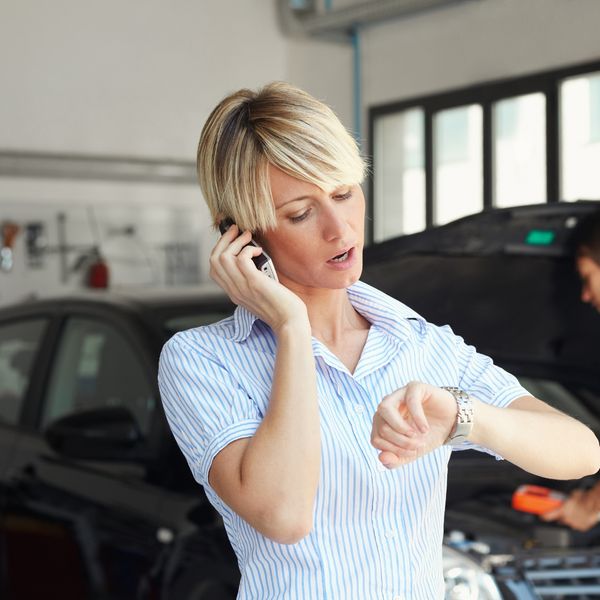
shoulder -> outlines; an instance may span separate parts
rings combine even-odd
[[[173,335],[163,346],[160,357],[161,361],[183,358],[191,353],[212,356],[217,356],[221,353],[227,354],[222,349],[232,342],[235,332],[234,316],[231,316],[217,322],[181,331]]]

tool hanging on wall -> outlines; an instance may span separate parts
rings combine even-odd
[[[14,243],[17,236],[21,229],[19,225],[13,222],[5,222],[0,225],[0,271],[7,272],[11,271],[14,263],[13,254]]]

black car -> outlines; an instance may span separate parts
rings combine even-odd
[[[70,599],[109,599],[214,600],[235,598],[240,573],[220,519],[205,498],[173,440],[163,415],[156,382],[158,356],[163,343],[176,331],[221,319],[234,309],[220,291],[211,289],[130,294],[109,292],[33,301],[0,310],[0,597],[15,600],[44,597]],[[571,221],[591,209],[588,204],[534,207],[485,213],[440,228],[377,245],[366,250],[364,280],[401,299],[434,323],[452,323],[455,331],[517,375],[531,392],[579,417],[600,432],[600,363],[592,341],[600,339],[600,317],[578,301],[578,283],[564,245]],[[510,508],[511,494],[520,483],[540,483],[565,490],[583,482],[547,482],[481,453],[457,452],[450,463],[444,558],[448,600],[530,598],[583,598],[600,593],[600,542],[595,532],[579,535]]]
[[[28,302],[0,310],[0,598],[11,600],[58,598],[62,600],[155,598],[192,599],[235,598],[240,573],[219,517],[208,503],[175,444],[163,414],[157,386],[157,364],[162,345],[175,331],[218,320],[231,313],[234,307],[219,291],[204,289],[160,294],[138,293],[143,299],[116,293],[99,293]]]

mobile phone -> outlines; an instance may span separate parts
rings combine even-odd
[[[271,259],[265,251],[263,250],[261,255],[252,258],[253,262],[260,271],[272,279],[278,282],[278,279],[275,268]],[[219,230],[223,235],[234,223],[230,218],[225,218],[219,224]],[[257,247],[257,245],[252,239],[247,246],[250,245]]]

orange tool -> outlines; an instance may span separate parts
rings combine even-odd
[[[565,494],[545,487],[533,485],[522,485],[513,493],[512,502],[512,507],[517,510],[535,514],[543,514],[560,507],[566,498]]]

